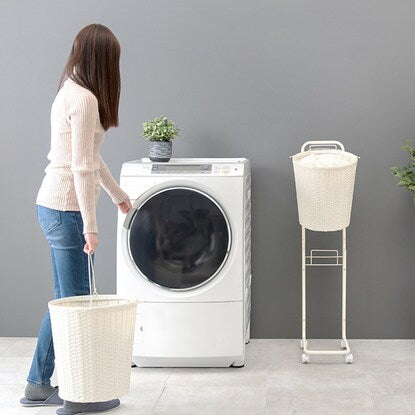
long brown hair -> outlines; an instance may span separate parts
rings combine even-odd
[[[103,25],[99,24],[90,24],[82,29],[77,35],[73,43],[72,48],[60,81],[58,91],[62,86],[64,81],[68,78],[91,91],[97,97],[101,124],[106,131],[111,126],[118,127],[118,112],[121,82],[120,77],[119,63],[120,53],[120,44],[110,29]]]

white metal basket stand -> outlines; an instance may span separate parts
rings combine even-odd
[[[302,229],[302,337],[300,344],[302,351],[302,363],[310,363],[310,355],[344,355],[344,363],[353,363],[353,357],[346,333],[346,288],[347,264],[346,229],[350,222],[350,217],[356,168],[358,157],[350,153],[345,152],[343,144],[337,141],[307,141],[301,148],[301,153],[292,156],[295,176],[299,219]],[[341,268],[342,274],[342,310],[341,314],[342,324],[341,342],[339,350],[309,350],[306,329],[306,279],[308,267],[329,267],[327,266]],[[311,249],[309,255],[306,254],[306,230],[321,231],[342,231],[342,251],[332,250]],[[342,158],[343,166],[329,167],[322,166],[312,167],[300,164],[303,158],[312,155],[313,157],[322,154]]]

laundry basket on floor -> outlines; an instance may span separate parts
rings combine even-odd
[[[333,148],[327,147],[327,142],[314,141],[305,143],[301,148],[301,152],[292,156],[296,188],[298,212],[300,224],[308,229],[316,231],[336,231],[349,227],[351,212],[356,169],[358,158],[355,154],[346,152],[342,143],[335,141],[329,142]],[[319,144],[324,147],[320,148]]]
[[[99,402],[119,398],[129,392],[131,367],[137,300],[128,298],[122,298],[116,295],[100,295],[96,294],[94,271],[91,255],[88,253],[88,270],[90,278],[91,295],[68,297],[51,301],[48,303],[50,313],[57,372],[59,385],[59,394],[62,399],[77,402]]]

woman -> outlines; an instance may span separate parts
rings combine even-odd
[[[120,91],[120,74],[119,67],[120,45],[113,33],[104,25],[92,24],[82,29],[75,38],[70,55],[63,73],[57,94],[51,107],[51,148],[47,156],[50,161],[45,170],[46,174],[37,195],[36,206],[39,223],[50,246],[54,284],[55,298],[89,294],[87,254],[91,252],[93,261],[98,244],[98,231],[96,217],[96,208],[101,185],[124,214],[131,208],[130,197],[119,187],[99,153],[106,129],[118,126],[118,110]],[[103,411],[119,406],[119,400],[88,404],[63,401],[58,397],[58,388],[50,386],[50,379],[54,370],[54,353],[49,312],[46,312],[40,328],[37,344],[27,381],[25,396],[20,402],[25,406],[64,405],[56,411],[62,415]]]

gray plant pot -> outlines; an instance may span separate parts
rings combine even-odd
[[[172,153],[172,142],[170,141],[149,141],[149,157],[151,161],[162,162],[166,162],[170,160]]]

